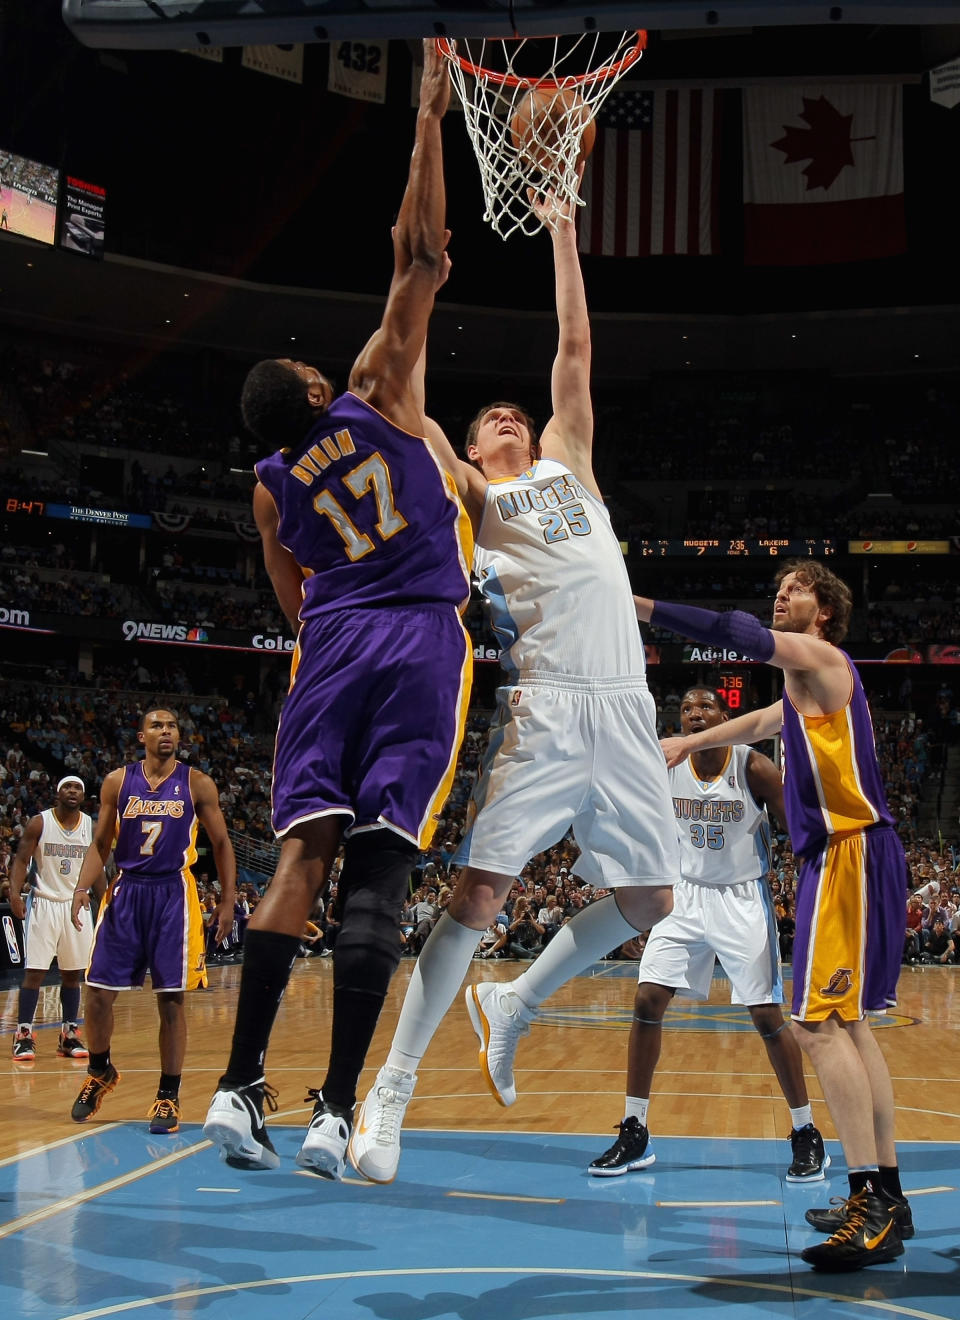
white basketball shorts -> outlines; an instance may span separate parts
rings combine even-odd
[[[514,686],[498,690],[498,710],[467,816],[467,828],[453,862],[514,877],[531,857],[557,842],[571,825],[581,854],[573,868],[578,878],[599,887],[672,885],[679,876],[679,856],[674,816],[664,759],[657,739],[655,705],[643,679],[588,680],[528,673]]]
[[[783,1004],[783,982],[774,912],[766,884],[761,879],[723,886],[695,883],[683,877],[674,888],[674,911],[652,928],[639,967],[639,981],[653,983],[675,989],[681,995],[699,1000],[708,998],[716,958],[731,982],[731,1003],[749,1005]]]
[[[47,970],[55,958],[61,971],[85,970],[89,959],[95,919],[89,910],[82,913],[83,929],[78,931],[70,921],[71,903],[52,900],[33,894],[29,899],[25,932],[25,968]]]

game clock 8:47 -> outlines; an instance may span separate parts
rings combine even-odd
[[[30,514],[38,516],[43,516],[45,512],[45,502],[38,500],[25,500],[18,497],[6,497],[4,501],[4,508],[6,513]]]
[[[725,699],[727,707],[732,716],[744,713],[752,707],[750,676],[743,672],[723,672],[718,677],[717,686],[718,690]]]

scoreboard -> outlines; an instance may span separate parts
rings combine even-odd
[[[754,540],[722,537],[659,540],[645,539],[632,543],[643,557],[707,556],[720,557],[804,557],[819,558],[837,554],[837,541],[832,538],[763,538]]]

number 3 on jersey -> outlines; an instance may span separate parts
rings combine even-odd
[[[407,526],[407,521],[395,506],[389,470],[380,453],[374,453],[342,478],[344,484],[358,502],[372,490],[376,503],[378,516],[375,528],[381,540],[385,541]],[[375,549],[375,544],[371,537],[359,529],[342,506],[328,490],[323,490],[313,501],[314,511],[330,519],[333,526],[343,541],[348,558],[354,563]]]
[[[721,850],[724,846],[723,824],[708,824],[705,830],[702,824],[690,824],[691,843],[698,848],[707,848],[713,850]]]

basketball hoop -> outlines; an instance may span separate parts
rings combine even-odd
[[[485,205],[484,219],[505,239],[518,230],[530,237],[544,226],[530,200],[552,190],[558,202],[583,206],[577,192],[579,166],[593,145],[596,115],[610,91],[642,54],[648,41],[645,30],[615,34],[590,33],[568,37],[454,40],[437,37],[437,50],[449,62],[451,77],[462,102],[468,131],[479,166]]]

